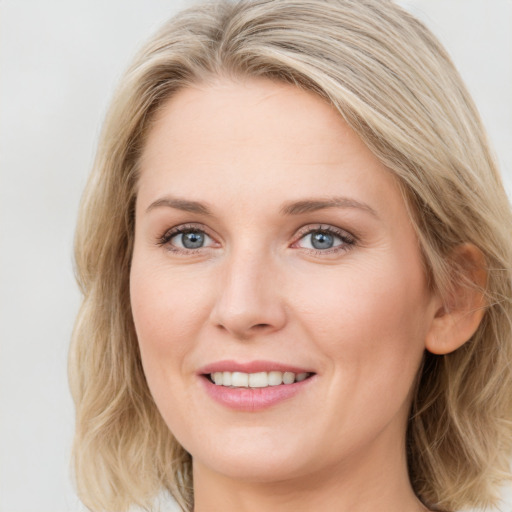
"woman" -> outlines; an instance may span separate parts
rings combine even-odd
[[[445,51],[421,23],[393,4],[382,0],[258,0],[242,2],[218,1],[189,9],[165,25],[140,53],[122,81],[105,125],[94,171],[84,198],[77,234],[76,260],[84,301],[76,326],[70,361],[71,384],[77,409],[75,467],[80,496],[92,510],[126,510],[133,504],[149,507],[159,491],[168,489],[184,510],[369,510],[390,511],[451,510],[497,503],[497,485],[508,475],[511,409],[511,275],[510,208],[476,111]]]

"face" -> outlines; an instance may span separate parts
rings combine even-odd
[[[130,281],[133,315],[147,382],[161,414],[178,441],[193,455],[194,469],[260,482],[336,471],[365,461],[394,460],[401,457],[411,393],[436,307],[426,281],[418,243],[398,186],[390,172],[378,161],[332,107],[317,96],[285,84],[256,79],[237,82],[220,79],[215,83],[182,90],[167,102],[149,133],[143,154],[136,207],[136,231]]]

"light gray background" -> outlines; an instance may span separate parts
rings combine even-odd
[[[68,342],[79,300],[72,269],[72,240],[79,198],[92,162],[99,129],[115,84],[137,47],[164,19],[189,2],[177,0],[0,0],[0,373],[0,512],[65,512],[82,510],[70,482],[68,462],[73,428],[73,408],[67,388],[66,365]],[[467,83],[481,112],[501,164],[508,190],[512,192],[512,0],[403,0],[402,4],[426,22],[446,45]],[[512,493],[508,489],[502,511],[512,511]]]

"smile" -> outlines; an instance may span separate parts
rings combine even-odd
[[[265,388],[271,386],[289,385],[298,382],[302,382],[312,375],[307,372],[299,373],[275,371],[251,373],[223,371],[209,374],[210,380],[217,385],[234,388]]]
[[[255,412],[267,409],[289,400],[298,394],[304,393],[306,388],[310,388],[317,379],[318,375],[308,369],[267,361],[256,361],[245,363],[241,363],[233,361],[221,361],[203,367],[198,373],[204,389],[207,395],[220,405],[239,412]]]

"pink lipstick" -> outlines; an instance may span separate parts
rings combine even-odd
[[[267,361],[254,361],[241,363],[234,361],[220,361],[204,366],[198,373],[208,395],[220,404],[239,411],[254,412],[270,407],[278,403],[291,398],[312,383],[315,373],[308,369],[286,364]]]

